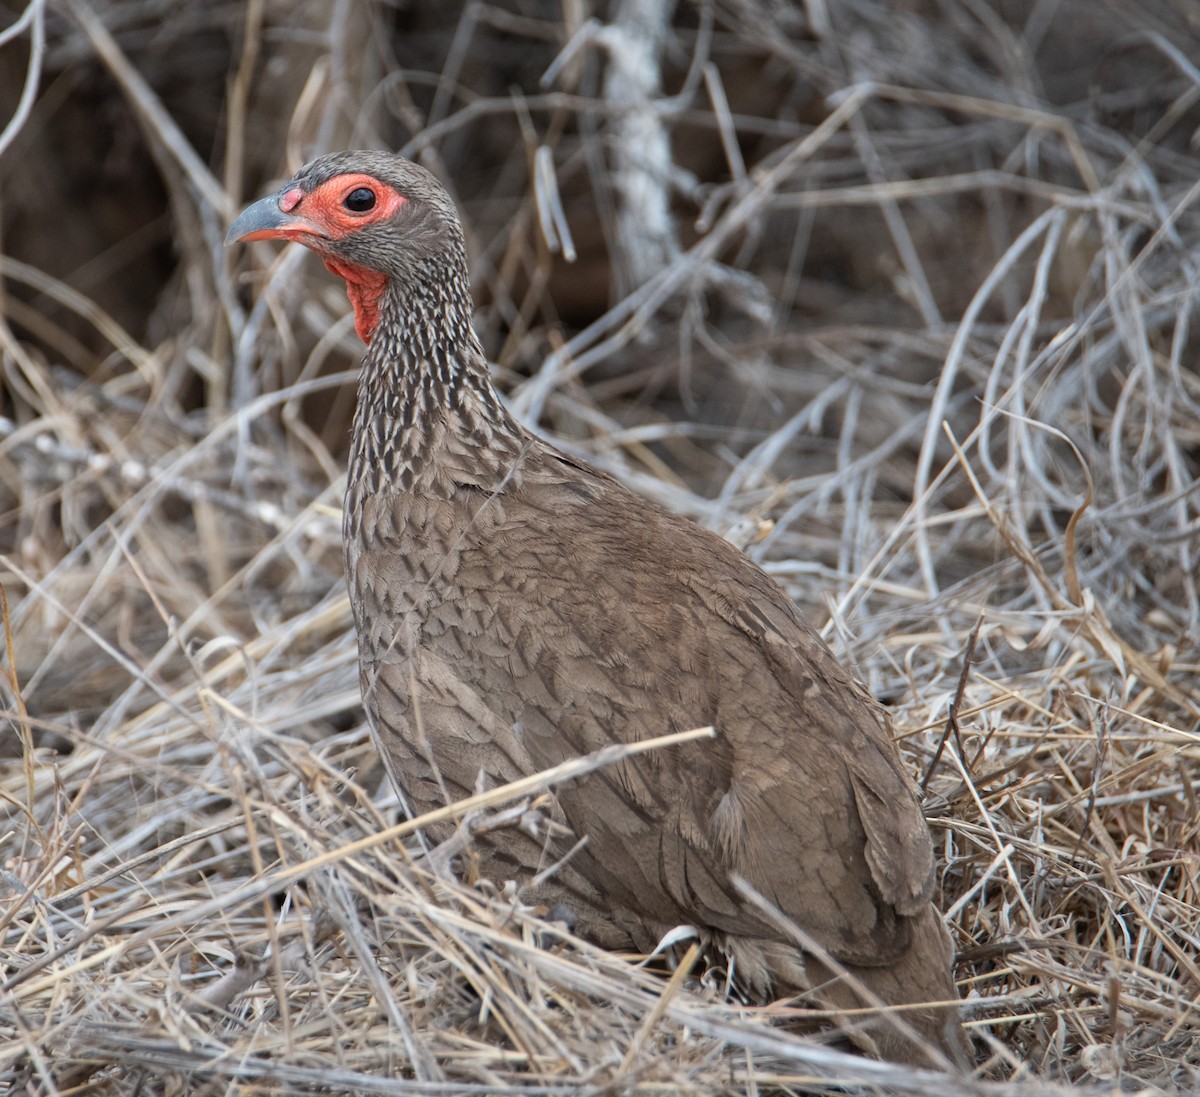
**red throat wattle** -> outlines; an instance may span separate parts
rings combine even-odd
[[[369,343],[379,318],[380,300],[387,284],[387,276],[377,271],[347,263],[330,257],[323,257],[325,267],[332,273],[344,279],[348,296],[355,312],[355,329],[364,343]]]

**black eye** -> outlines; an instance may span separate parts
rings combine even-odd
[[[367,212],[376,205],[376,194],[371,190],[361,186],[349,193],[344,200],[344,207],[353,212]]]

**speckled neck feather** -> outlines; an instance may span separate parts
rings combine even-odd
[[[349,471],[347,521],[351,530],[356,501],[364,495],[386,492],[428,492],[448,498],[464,482],[489,491],[516,473],[514,463],[530,437],[504,407],[490,383],[486,359],[472,324],[472,308],[464,254],[457,248],[454,253],[423,261],[410,279],[391,278],[379,299],[378,316],[364,359],[354,424]],[[469,450],[471,460],[449,469],[444,465],[446,449]]]

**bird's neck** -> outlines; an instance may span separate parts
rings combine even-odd
[[[353,493],[413,492],[451,495],[465,485],[496,491],[510,478],[529,436],[507,412],[491,385],[486,358],[473,327],[470,296],[464,263],[433,266],[412,279],[390,279],[378,299],[377,317],[364,358],[355,417],[348,488]]]

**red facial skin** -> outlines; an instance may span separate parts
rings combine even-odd
[[[324,255],[323,240],[340,240],[370,224],[392,218],[407,199],[393,188],[366,174],[348,173],[333,177],[307,194],[297,186],[289,190],[279,198],[278,208],[289,217],[281,226],[257,230],[243,236],[243,240],[282,239],[303,244],[321,253],[324,264],[330,272],[343,278],[355,313],[355,329],[364,343],[369,343],[378,320],[379,302],[388,280],[385,274]],[[359,189],[368,189],[377,197],[374,206],[358,213],[346,207],[345,202],[349,195]]]

